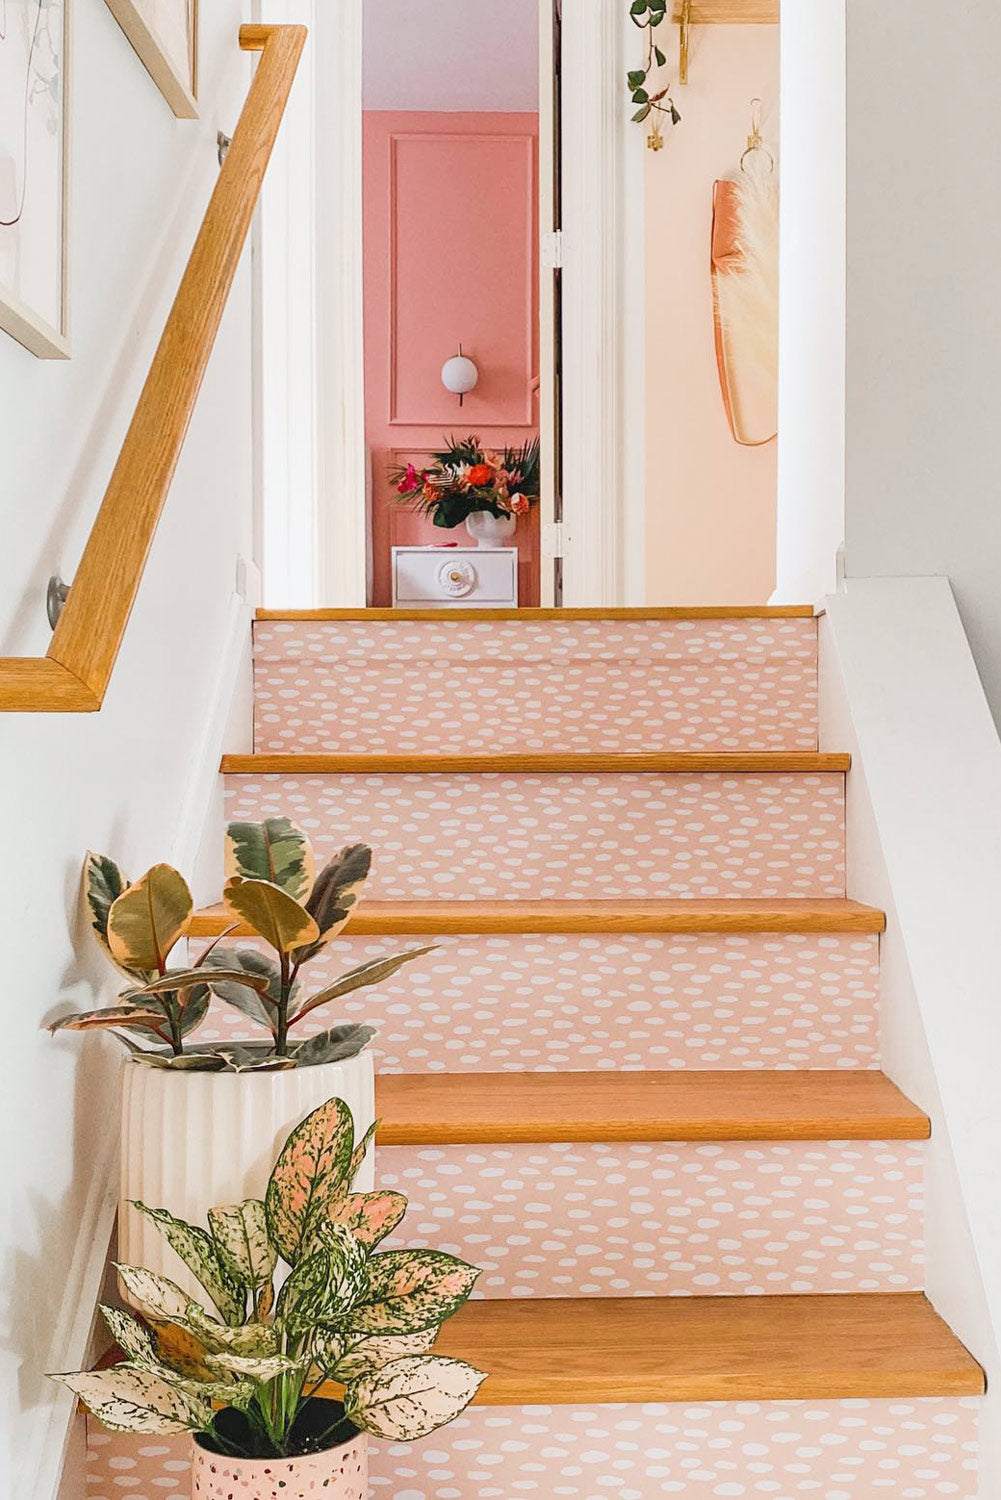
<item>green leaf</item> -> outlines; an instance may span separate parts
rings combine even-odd
[[[666,65],[666,56],[659,46],[654,46],[654,54],[657,64],[662,67]]]
[[[646,105],[630,117],[633,122],[643,122],[651,112],[651,106]]]
[[[291,1048],[296,1065],[303,1067],[344,1060],[358,1055],[376,1034],[375,1028],[353,1023],[347,1023],[319,1034]]]
[[[632,97],[633,103],[649,103],[649,93],[641,87],[634,90]]]
[[[367,1129],[362,1139],[355,1148],[351,1157],[348,1174],[347,1185],[352,1185],[363,1162],[369,1146],[374,1138],[380,1121],[376,1119]]]
[[[267,992],[270,976],[249,972],[242,967],[217,969],[209,963],[202,967],[166,971],[164,975],[135,990],[127,992],[131,998],[177,992],[198,985],[212,985],[233,982],[257,992]]]
[[[334,1098],[314,1110],[288,1137],[269,1179],[265,1200],[269,1235],[283,1257],[294,1267],[304,1244],[311,1239],[316,1221],[348,1185],[354,1135],[353,1119],[348,1105],[342,1100]]]
[[[211,1236],[205,1231],[176,1218],[164,1209],[153,1209],[138,1200],[130,1200],[133,1206],[157,1226],[173,1249],[210,1296],[225,1322],[235,1324],[242,1322],[245,1310],[247,1289],[222,1264]]]
[[[630,88],[635,88],[643,86],[646,76],[644,69],[630,70],[627,75],[627,81]]]
[[[630,14],[634,16],[638,16],[644,13],[648,7],[648,0],[634,0],[630,7]]]
[[[297,901],[305,901],[313,888],[314,874],[314,861],[311,843],[305,832],[287,817],[275,817],[259,822],[231,822],[227,828],[225,846],[225,876],[238,875],[275,884]]]
[[[186,1325],[198,1339],[207,1353],[223,1353],[251,1357],[269,1357],[280,1352],[278,1336],[271,1326],[258,1323],[251,1323],[235,1327],[220,1324],[196,1303],[190,1302],[186,1312]]]
[[[342,930],[357,904],[358,892],[367,878],[371,867],[371,849],[364,843],[344,847],[330,860],[320,873],[306,904],[307,909],[316,922],[318,930],[318,938],[304,944],[293,953],[294,963],[301,964],[308,961]]]
[[[344,1396],[345,1415],[360,1429],[378,1437],[394,1441],[412,1441],[423,1437],[452,1420],[462,1412],[472,1399],[486,1375],[462,1361],[433,1355],[418,1355],[395,1360],[370,1374],[359,1377],[348,1386]]]
[[[143,1268],[121,1263],[115,1263],[120,1282],[129,1298],[150,1318],[168,1321],[174,1321],[185,1318],[191,1300],[173,1281]]]
[[[150,1333],[140,1321],[121,1308],[99,1304],[99,1309],[113,1340],[128,1360],[142,1364],[150,1365],[158,1361]]]
[[[254,1022],[273,1032],[276,1028],[281,989],[281,975],[279,967],[271,957],[254,949],[225,949],[212,950],[201,967],[214,973],[204,976],[221,999],[241,1012]],[[239,976],[236,980],[221,979],[218,971]],[[297,986],[293,986],[291,994],[295,994]]]
[[[247,923],[253,930],[279,952],[288,953],[301,944],[314,941],[320,935],[317,925],[307,910],[279,887],[264,881],[233,875],[226,883],[223,893],[224,902],[230,911]]]
[[[110,952],[108,938],[108,914],[113,903],[128,886],[129,882],[117,864],[108,857],[88,851],[83,868],[83,888],[91,927],[104,947]]]
[[[439,1326],[467,1300],[479,1273],[477,1269],[443,1252],[427,1250],[397,1250],[377,1253],[369,1260],[368,1285],[362,1298],[351,1311],[349,1326],[352,1331],[377,1334],[405,1334]]]
[[[113,1431],[167,1435],[208,1428],[212,1420],[212,1405],[147,1370],[121,1365],[111,1369],[69,1374],[56,1374],[51,1377],[68,1387],[105,1426]]]
[[[255,1289],[270,1281],[277,1265],[277,1251],[269,1241],[263,1200],[248,1199],[238,1204],[208,1209],[208,1222],[219,1255],[234,1278]]]
[[[299,1064],[294,1056],[277,1057],[274,1051],[274,1043],[239,1042],[226,1044],[212,1044],[212,1053],[228,1071],[238,1073],[283,1071],[295,1068]]]
[[[159,973],[164,969],[170,951],[187,930],[193,910],[191,893],[183,877],[169,865],[161,864],[153,867],[137,882],[126,889],[110,906],[107,925],[109,947],[116,961],[128,969]]]
[[[303,1359],[298,1360],[281,1355],[266,1357],[250,1357],[222,1353],[207,1355],[207,1362],[210,1368],[224,1375],[234,1375],[247,1378],[257,1383],[267,1383],[281,1375],[303,1370],[308,1367]]]
[[[327,1208],[328,1223],[345,1228],[367,1248],[372,1249],[402,1221],[407,1209],[407,1200],[404,1195],[387,1189],[365,1193],[348,1193]]]
[[[379,1370],[396,1359],[427,1353],[437,1339],[439,1330],[433,1327],[407,1335],[379,1337],[356,1337],[340,1335],[337,1340],[323,1346],[323,1353],[333,1356],[328,1364],[318,1360],[330,1375],[344,1383]]]
[[[432,944],[420,948],[409,950],[390,956],[367,961],[346,972],[329,985],[309,998],[290,1020],[290,1026],[321,1005],[331,1003],[349,993],[381,982],[394,974],[407,963],[436,950],[438,945]]]

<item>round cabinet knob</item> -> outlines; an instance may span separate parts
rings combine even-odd
[[[438,585],[448,597],[461,597],[469,594],[476,585],[477,577],[475,568],[471,562],[464,560],[451,560],[440,565],[437,572]]]

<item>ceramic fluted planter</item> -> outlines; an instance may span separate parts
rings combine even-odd
[[[118,1260],[165,1275],[199,1301],[205,1294],[153,1224],[129,1205],[132,1198],[204,1227],[208,1208],[237,1203],[249,1197],[263,1198],[271,1170],[289,1131],[309,1113],[332,1097],[343,1098],[353,1113],[357,1141],[374,1120],[374,1070],[372,1054],[366,1050],[352,1059],[285,1071],[248,1073],[190,1072],[155,1069],[128,1060],[123,1064]],[[371,1151],[355,1179],[358,1190],[366,1191],[374,1185]]]
[[[252,1460],[228,1457],[207,1450],[195,1439],[192,1445],[191,1500],[367,1500],[368,1486],[367,1438],[359,1433],[355,1438],[334,1448],[293,1458]]]
[[[491,547],[503,545],[511,540],[516,530],[517,520],[514,515],[498,517],[487,511],[471,511],[465,522],[466,529],[471,538],[481,547]]]

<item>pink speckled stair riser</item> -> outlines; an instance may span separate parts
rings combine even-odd
[[[369,1443],[370,1496],[375,1500],[634,1500],[668,1496],[689,1500],[977,1500],[978,1401],[973,1398],[735,1402],[499,1408],[471,1407],[447,1428],[416,1444]],[[87,1500],[191,1500],[188,1438],[143,1439],[103,1432],[89,1421]]]
[[[815,749],[817,745],[817,628],[814,619],[455,622],[441,621],[351,621],[257,622],[254,632],[255,748],[259,751],[574,751]]]
[[[385,1247],[424,1246],[468,1257],[483,1270],[474,1294],[491,1298],[574,1296],[773,1294],[912,1291],[923,1289],[923,1151],[919,1142],[857,1142],[602,1144],[379,1148],[378,1185],[405,1193],[411,1203],[405,1223]]]
[[[437,943],[436,951],[409,964],[390,979],[313,1011],[297,1034],[313,1035],[343,1020],[370,1023],[379,1029],[374,1045],[378,1072],[481,1072],[631,1068],[865,1068],[878,1066],[878,941],[875,935],[563,935],[357,937],[337,939],[303,974],[308,994],[324,988],[339,974],[363,962],[403,950]],[[230,1040],[255,1033],[243,1013],[216,1002],[198,1036],[204,1040]]]
[[[594,774],[234,775],[226,777],[226,814],[232,820],[287,814],[307,828],[322,859],[350,841],[368,841],[378,854],[366,890],[373,899],[641,898],[720,897],[730,898],[837,897],[845,895],[843,773]]]

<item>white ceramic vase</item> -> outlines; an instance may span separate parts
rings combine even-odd
[[[471,511],[465,522],[466,529],[471,538],[481,547],[493,547],[504,545],[515,534],[517,519],[513,515],[497,517],[487,511]]]
[[[334,1096],[345,1100],[354,1115],[356,1141],[374,1120],[374,1067],[371,1051],[347,1060],[284,1071],[235,1074],[160,1070],[127,1060],[123,1065],[118,1260],[165,1275],[201,1301],[206,1296],[154,1225],[128,1204],[134,1198],[204,1228],[208,1208],[263,1197],[271,1169],[290,1130],[314,1109]],[[369,1190],[374,1183],[371,1151],[355,1179],[359,1190]]]
[[[294,1458],[253,1460],[228,1457],[213,1453],[192,1440],[191,1500],[321,1500],[366,1500],[368,1489],[367,1440],[363,1433],[353,1439],[335,1448]]]

